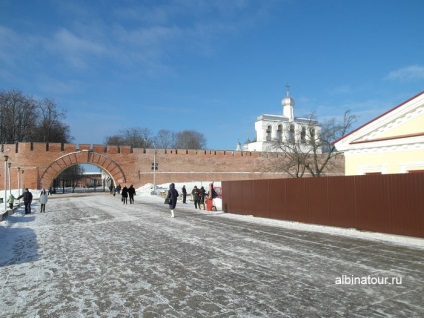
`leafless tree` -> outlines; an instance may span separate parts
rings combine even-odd
[[[334,146],[333,142],[345,135],[351,128],[357,120],[357,116],[352,114],[348,109],[341,121],[335,118],[322,122],[318,131],[315,129],[317,125],[317,120],[315,114],[310,114],[304,131],[305,135],[302,139],[301,135],[285,141],[276,141],[272,148],[272,152],[265,154],[268,157],[266,170],[271,171],[282,171],[296,178],[301,178],[307,173],[314,177],[319,177],[326,173],[334,171],[339,169],[338,162],[335,157],[339,154]]]
[[[72,139],[69,132],[69,126],[64,123],[65,111],[60,109],[53,99],[46,99],[38,101],[29,96],[25,96],[22,92],[15,90],[10,90],[6,91],[0,91],[0,143],[12,143],[29,141],[36,142],[70,142]]]
[[[134,148],[147,148],[153,146],[153,141],[150,130],[147,128],[127,128],[129,129],[122,130],[115,135],[105,137],[105,145],[126,145],[130,146]]]
[[[34,130],[32,134],[32,140],[36,141],[51,142],[64,143],[69,142],[73,139],[70,135],[70,130],[69,126],[62,122],[62,119],[66,117],[66,112],[58,107],[54,100],[47,98],[38,103],[38,111],[37,126]]]
[[[14,90],[0,91],[0,139],[1,143],[13,143],[21,141],[30,141],[31,133],[36,128],[37,108],[37,102],[30,97],[24,96],[20,91]]]
[[[175,144],[175,133],[169,130],[165,129],[161,129],[154,138],[156,147],[158,148],[165,149],[174,148]]]
[[[186,130],[181,132],[175,133],[165,129],[161,129],[153,139],[151,136],[150,130],[146,128],[129,128],[131,129],[121,130],[116,134],[105,138],[105,143],[108,145],[128,145],[134,148],[149,148],[154,147],[164,149],[174,148],[185,149],[203,149],[206,145],[206,140],[202,133],[192,130]]]
[[[192,130],[187,130],[180,132],[176,133],[175,148],[182,149],[203,149],[205,148],[207,143],[206,139],[202,133]]]

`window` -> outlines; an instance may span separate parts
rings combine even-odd
[[[282,125],[280,125],[282,124],[278,125],[277,134],[277,139],[280,143],[282,139],[282,133],[283,133],[282,129]]]
[[[295,131],[294,124],[291,124],[290,127],[290,129],[288,133],[288,142],[293,143],[295,142]]]
[[[266,141],[271,141],[271,136],[272,128],[269,124],[269,126],[267,126],[266,135]]]
[[[306,143],[306,129],[303,125],[301,132],[301,143],[304,143],[302,144]]]

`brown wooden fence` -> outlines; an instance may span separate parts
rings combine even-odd
[[[424,238],[424,173],[411,174],[373,175],[292,179],[222,181],[223,203],[224,212],[315,224],[394,234]]]

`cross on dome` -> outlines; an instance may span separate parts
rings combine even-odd
[[[289,97],[290,86],[288,82],[285,86],[286,88],[286,96]]]

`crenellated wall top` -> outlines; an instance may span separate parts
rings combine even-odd
[[[165,155],[200,156],[230,156],[243,157],[241,156],[257,157],[261,156],[262,152],[250,151],[220,150],[206,150],[202,149],[198,150],[192,149],[165,149],[143,148],[133,148],[127,145],[116,146],[118,145],[80,144],[56,143],[28,142],[20,142],[15,144],[6,144],[2,145],[2,149],[7,149],[16,153],[37,152],[49,152],[66,153],[80,151],[91,151],[102,154],[123,154],[125,155],[134,154],[138,155],[149,154]]]

